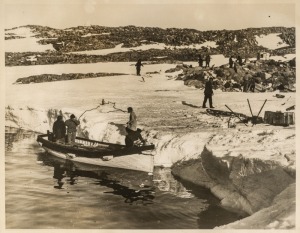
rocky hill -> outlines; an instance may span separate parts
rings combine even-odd
[[[171,28],[165,29],[153,27],[143,27],[129,26],[123,27],[85,26],[81,26],[65,29],[56,29],[47,27],[32,25],[10,29],[5,29],[5,39],[18,41],[22,40],[23,36],[13,33],[16,29],[25,28],[29,29],[34,34],[30,37],[35,37],[40,45],[53,45],[53,51],[25,53],[6,52],[6,57],[5,61],[7,66],[39,64],[68,63],[84,63],[106,61],[134,61],[139,57],[145,61],[156,60],[165,61],[172,60],[186,61],[197,60],[199,53],[222,54],[227,57],[238,54],[244,57],[256,57],[258,52],[267,52],[273,55],[282,55],[290,53],[295,53],[295,28],[276,27],[262,28],[251,28],[240,30],[223,30],[201,31],[193,29],[187,29]],[[163,45],[162,49],[132,50],[120,53],[112,53],[104,55],[99,55],[71,54],[72,52],[98,50],[103,49],[112,49],[119,45],[123,48],[135,48],[140,46],[155,45]],[[265,47],[258,43],[258,39],[271,34],[281,39],[282,46],[272,49]],[[39,55],[40,59],[36,62],[26,62],[26,56]],[[214,43],[215,46],[204,44],[208,42]]]

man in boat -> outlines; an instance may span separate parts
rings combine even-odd
[[[67,126],[67,133],[68,139],[68,143],[73,144],[75,143],[77,128],[77,127],[80,123],[80,121],[76,119],[75,115],[73,114],[72,114],[69,119],[65,121],[65,125]]]
[[[129,120],[127,123],[127,125],[126,129],[127,135],[125,139],[125,143],[127,147],[133,146],[134,141],[138,140],[139,138],[141,141],[141,142],[145,143],[145,141],[142,137],[141,134],[141,130],[139,129],[137,129],[137,117],[132,107],[128,107],[128,113],[130,113]]]
[[[128,107],[128,110],[127,108],[129,115],[130,113],[129,117],[129,121],[127,123],[127,128],[133,131],[136,131],[137,129],[137,117],[132,107]]]
[[[57,115],[57,120],[54,122],[53,127],[53,140],[60,143],[64,143],[65,142],[66,126],[61,115],[59,115],[58,117]]]

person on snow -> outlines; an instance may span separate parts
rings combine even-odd
[[[137,63],[135,64],[136,68],[137,75],[140,76],[141,66],[143,66],[142,62],[141,64],[141,59],[138,59]]]
[[[206,104],[207,100],[209,100],[210,108],[214,108],[213,105],[212,98],[213,92],[212,83],[213,79],[211,76],[207,82],[206,82],[205,86],[204,95],[204,99],[203,103],[202,108],[206,108]]]
[[[210,66],[210,62],[211,58],[209,54],[207,54],[205,61],[206,59],[206,67],[209,67]]]
[[[59,115],[58,117],[57,115],[57,120],[54,122],[53,127],[53,137],[54,141],[61,143],[63,143],[65,142],[66,126],[61,115]]]
[[[74,144],[75,142],[76,137],[77,127],[80,123],[80,121],[76,119],[75,115],[73,114],[71,114],[70,119],[69,119],[65,121],[65,125],[67,126],[67,131],[68,143],[70,144]]]
[[[203,67],[203,59],[201,53],[198,58],[198,61],[199,67]]]

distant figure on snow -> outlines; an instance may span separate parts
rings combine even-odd
[[[255,92],[255,86],[256,82],[255,84],[255,78],[252,77],[250,80],[249,87],[250,85],[250,90],[251,92]]]
[[[201,53],[198,58],[198,61],[199,67],[203,67],[203,59]]]
[[[205,61],[206,59],[206,67],[209,67],[210,66],[210,62],[211,58],[209,54],[207,54]]]
[[[54,141],[61,143],[63,143],[65,142],[66,126],[61,115],[59,115],[58,117],[57,115],[57,120],[54,122],[53,127],[53,133]]]
[[[139,76],[140,75],[141,67],[142,66],[144,65],[141,63],[141,59],[138,59],[137,63],[135,64],[136,68],[137,75]]]
[[[206,82],[205,86],[204,95],[204,99],[202,107],[205,108],[206,108],[206,104],[207,100],[209,100],[210,108],[214,108],[213,105],[212,98],[213,92],[212,83],[213,79],[211,76],[207,82]]]
[[[80,121],[76,119],[75,115],[73,114],[72,114],[69,119],[65,121],[65,125],[67,126],[67,130],[68,142],[70,144],[74,144],[75,142],[76,137],[77,127],[80,123]]]

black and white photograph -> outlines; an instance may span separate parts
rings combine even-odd
[[[3,0],[1,4],[2,21],[1,106],[1,137],[3,144],[1,151],[1,232],[44,231],[97,232],[129,230],[288,230],[293,233],[300,229],[296,225],[296,122],[296,48],[297,4],[295,0],[211,0],[127,0]]]

